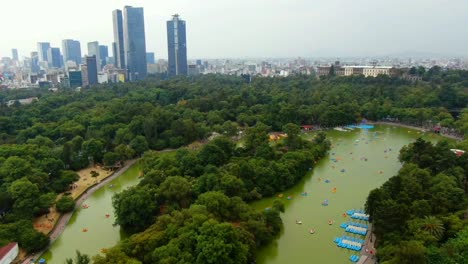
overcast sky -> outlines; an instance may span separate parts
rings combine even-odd
[[[145,19],[147,51],[156,53],[156,58],[167,58],[166,27],[165,21],[171,18],[172,14],[178,13],[187,23],[188,58],[272,57],[364,56],[391,55],[416,52],[468,56],[468,0],[126,0],[13,0],[2,2],[0,14],[0,56],[11,56],[11,48],[19,48],[20,57],[29,55],[30,51],[36,51],[36,42],[51,42],[52,46],[61,47],[61,40],[67,38],[78,39],[81,43],[83,55],[87,53],[87,42],[97,41],[110,47],[113,40],[112,19],[112,10],[121,9],[126,5],[144,7]]]

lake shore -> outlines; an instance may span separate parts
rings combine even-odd
[[[81,195],[79,195],[75,201],[76,202],[75,209],[82,205],[85,200],[87,199],[95,192],[111,181],[117,178],[130,168],[134,164],[138,161],[138,159],[134,159],[125,162],[125,166],[124,166],[107,177],[103,179],[98,183],[94,185],[89,186]],[[76,210],[70,212],[62,215],[60,217],[49,234],[50,240],[49,246],[61,235],[70,219]],[[47,249],[47,248],[39,252],[32,255],[26,256],[25,259],[19,261],[18,263],[27,264],[31,263],[31,259],[37,260]]]
[[[388,122],[379,121],[377,122],[371,122],[371,124],[380,125],[396,126],[416,130],[423,132],[431,132],[432,134],[432,131],[429,131],[429,130],[422,127],[413,126],[400,123]],[[458,141],[462,141],[464,139],[461,137],[449,134],[441,133],[440,134],[436,134],[447,138],[453,139]]]

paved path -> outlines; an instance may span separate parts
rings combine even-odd
[[[127,171],[129,167],[133,165],[138,159],[134,159],[126,162],[126,165],[114,173],[97,184],[91,187],[87,190],[76,200],[76,204],[75,208],[79,208],[79,206],[95,192],[111,181],[117,178],[121,175],[126,171]],[[74,211],[64,214],[60,217],[53,229],[49,234],[50,242],[49,246],[61,235],[74,212]],[[47,249],[47,248],[40,252],[26,257],[22,264],[31,264],[30,260],[33,259],[37,260]]]
[[[376,252],[376,250],[374,244],[376,240],[376,236],[372,233],[371,234],[372,227],[372,223],[369,223],[369,231],[366,236],[365,241],[361,250],[360,255],[361,257],[358,263],[359,264],[375,264],[376,262],[375,256]]]
[[[381,121],[377,122],[371,122],[374,124],[382,124],[386,125],[403,127],[421,131],[426,132],[428,132],[428,130],[424,128],[420,127],[412,126],[399,123],[388,122],[384,122]],[[464,138],[449,134],[440,133],[441,136],[457,140],[461,141]]]

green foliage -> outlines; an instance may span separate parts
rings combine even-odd
[[[65,262],[67,264],[87,264],[91,263],[91,260],[89,256],[85,254],[83,254],[79,251],[77,249],[76,254],[76,256],[74,260],[70,258],[67,258]]]
[[[419,138],[413,143],[403,148],[400,152],[400,160],[405,163],[397,175],[391,178],[381,187],[370,192],[366,204],[366,210],[370,215],[374,225],[374,230],[379,240],[379,258],[384,263],[456,263],[461,259],[459,254],[467,254],[465,250],[450,250],[451,243],[457,243],[462,240],[456,240],[455,236],[464,237],[463,228],[467,228],[467,221],[463,220],[468,203],[467,189],[465,184],[467,180],[468,158],[458,157],[449,150],[452,146],[442,141],[434,145]]]
[[[62,213],[66,213],[72,211],[75,207],[75,202],[73,198],[68,196],[62,196],[56,203],[56,207],[58,212]]]
[[[116,216],[116,223],[123,227],[126,230],[134,233],[142,230],[154,222],[154,217],[156,213],[157,204],[154,195],[154,191],[146,187],[141,188],[133,187],[113,196],[112,201]]]
[[[286,78],[256,78],[247,86],[242,78],[233,76],[207,75],[169,80],[149,79],[141,82],[106,85],[81,91],[63,90],[53,93],[46,90],[0,90],[0,101],[36,96],[41,100],[31,105],[0,108],[0,210],[7,214],[0,222],[30,219],[33,215],[46,213],[53,194],[66,191],[77,178],[76,174],[68,170],[79,170],[94,162],[112,165],[117,161],[133,158],[153,149],[178,148],[198,140],[206,140],[214,131],[229,138],[245,134],[244,147],[236,149],[227,138],[217,138],[200,151],[179,153],[177,158],[159,158],[154,162],[148,162],[147,179],[145,183],[155,190],[169,177],[178,176],[186,178],[191,187],[189,200],[167,202],[169,211],[190,206],[196,196],[209,191],[219,191],[230,197],[239,196],[246,200],[258,199],[289,187],[300,179],[313,163],[324,156],[330,145],[320,133],[312,142],[303,142],[297,136],[297,126],[303,124],[319,124],[323,126],[333,126],[354,123],[364,118],[375,120],[391,117],[401,121],[420,124],[429,120],[434,124],[438,123],[467,132],[466,121],[468,113],[465,109],[456,121],[447,110],[466,108],[468,99],[466,89],[468,82],[468,71],[446,70],[435,67],[427,70],[421,67],[411,71],[423,78],[423,82],[411,83],[401,79],[385,77],[365,78],[361,76],[325,78],[321,80],[303,76],[294,76]],[[468,184],[464,177],[466,168],[453,163],[450,155],[442,145],[433,147],[431,152],[417,156],[412,162],[426,166],[421,175],[440,174],[434,182],[418,180],[416,176],[408,178],[408,186],[419,195],[424,195],[428,185],[432,187],[438,198],[426,197],[409,202],[403,206],[395,205],[400,213],[417,210],[418,217],[428,216],[427,205],[439,212],[452,211],[461,203],[453,202],[461,198],[460,189],[466,192]],[[283,130],[290,135],[276,146],[271,146],[268,141],[268,132]],[[32,188],[23,194],[17,193],[27,185]],[[154,201],[168,198],[154,193]],[[15,182],[24,179],[30,182],[21,184]],[[427,186],[418,190],[418,182]],[[172,252],[184,252],[171,247]],[[446,176],[453,176],[454,180],[447,180]],[[459,147],[468,149],[468,143]],[[450,186],[449,191],[443,186]]]

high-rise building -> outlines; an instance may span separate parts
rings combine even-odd
[[[98,84],[98,72],[97,67],[96,56],[94,55],[90,56],[86,56],[87,73],[87,77],[88,85],[93,85]]]
[[[168,76],[187,75],[188,68],[187,63],[187,55],[186,32],[186,21],[179,19],[179,15],[175,14],[172,20],[167,21],[167,28],[168,50]]]
[[[56,68],[61,68],[62,64],[62,59],[61,55],[60,50],[59,48],[50,47],[47,54],[49,60],[48,60],[51,67]]]
[[[31,71],[32,73],[36,73],[39,72],[40,69],[39,64],[39,59],[38,52],[31,52]]]
[[[155,53],[153,52],[147,52],[146,54],[147,64],[155,64]]]
[[[64,39],[66,40],[62,40],[62,45],[63,55],[65,64],[66,66],[66,62],[71,61],[75,62],[77,66],[81,64],[81,46],[79,41],[70,39]]]
[[[125,61],[128,75],[130,81],[140,80],[146,78],[147,73],[146,52],[145,30],[144,23],[144,12],[142,7],[138,7],[124,6],[124,35],[125,57]]]
[[[12,49],[12,59],[17,61],[19,60],[18,51],[17,49]]]
[[[109,56],[108,50],[108,46],[104,45],[99,45],[99,50],[101,65],[103,68],[107,63],[107,59]]]
[[[82,72],[80,71],[69,71],[68,74],[70,86],[72,88],[80,87],[83,85]]]
[[[46,42],[38,42],[37,44],[37,48],[39,57],[39,61],[48,61],[48,56],[47,58],[49,47],[50,49],[50,43]]]
[[[113,27],[114,33],[113,54],[116,68],[124,69],[126,68],[125,57],[124,33],[123,26],[123,22],[122,11],[120,10],[114,10],[113,13]]]
[[[98,71],[102,70],[101,69],[100,56],[99,42],[97,41],[93,41],[95,42],[90,42],[87,44],[88,48],[88,56],[93,56],[93,54],[96,58],[96,63]],[[88,64],[88,68],[89,70],[89,66]]]

